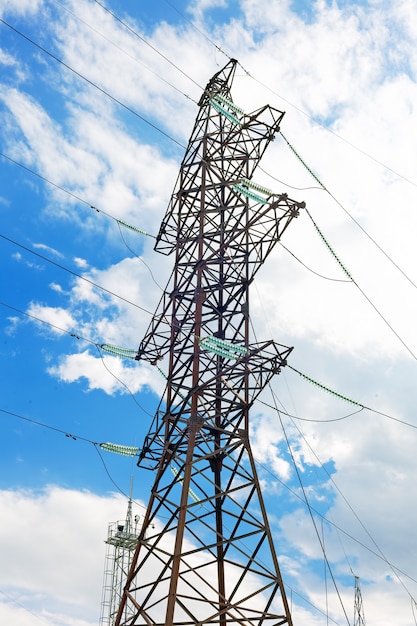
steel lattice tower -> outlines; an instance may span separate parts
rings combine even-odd
[[[359,577],[355,576],[355,589],[354,612],[354,626],[365,626],[365,621],[363,605],[362,596],[359,581]]]
[[[132,499],[130,494],[126,516],[125,520],[110,523],[108,527],[108,535],[106,541],[106,553],[103,586],[103,591],[100,621],[100,626],[113,626],[120,604],[123,594],[128,573],[130,569],[135,548],[136,548],[138,539],[138,525],[139,519],[137,514],[132,520]],[[132,492],[132,484],[130,492]]]
[[[155,470],[156,476],[124,594],[115,623],[155,626],[228,625],[250,626],[292,624],[282,580],[249,441],[249,409],[262,390],[285,363],[291,349],[272,342],[250,343],[249,285],[277,241],[304,204],[289,199],[286,194],[276,195],[250,180],[268,144],[273,139],[284,114],[268,106],[248,115],[233,104],[230,90],[237,64],[232,60],[210,80],[199,103],[199,111],[179,173],[177,184],[154,247],[157,251],[175,256],[174,271],[136,356],[151,362],[167,377],[166,392],[141,451],[138,465]]]

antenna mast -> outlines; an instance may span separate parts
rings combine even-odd
[[[355,589],[354,612],[354,626],[365,626],[365,621],[363,605],[362,596],[359,581],[359,577],[355,575]]]
[[[252,181],[253,174],[269,142],[277,132],[284,113],[266,106],[248,115],[233,103],[230,91],[237,62],[232,60],[210,80],[199,103],[200,107],[168,209],[162,223],[155,247],[158,252],[175,256],[173,274],[136,356],[157,366],[167,379],[165,394],[141,450],[138,466],[155,470],[156,477],[114,625],[183,626],[193,625],[240,626],[293,626],[249,440],[249,409],[263,389],[285,364],[292,349],[270,341],[252,342],[250,338],[249,285],[280,237],[304,204],[289,199],[286,194],[277,195]]]
[[[132,561],[134,551],[137,545],[138,537],[138,525],[139,519],[137,515],[132,520],[132,477],[130,483],[130,491],[126,516],[125,520],[110,523],[108,527],[108,533],[106,541],[106,551],[102,600],[100,620],[100,626],[113,626],[123,594],[123,592]]]

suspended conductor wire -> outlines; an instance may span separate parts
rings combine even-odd
[[[315,190],[324,191],[323,187],[321,186],[317,186],[299,187],[292,185],[279,179],[275,176],[268,172],[263,168],[259,165],[256,168],[266,174],[267,176],[280,184],[295,190],[302,191]]]
[[[349,625],[349,620],[339,591],[338,586],[329,561],[327,557],[323,543],[321,539],[313,513],[313,511],[306,492],[292,449],[281,415],[275,401],[275,397],[273,396],[276,411],[278,415],[286,443],[297,477],[303,496],[304,501],[307,508],[320,546],[323,554],[323,557],[327,566],[332,582],[347,622]]]
[[[94,0],[94,2],[110,15],[136,37],[145,44],[149,47],[160,56],[173,67],[184,76],[190,80],[201,90],[205,89],[200,86],[198,82],[193,79],[186,73],[174,63],[165,55],[159,51],[156,47],[149,43],[145,38],[140,35],[132,28],[125,22],[103,4],[97,0]]]
[[[417,626],[417,616],[416,614],[417,604],[416,600],[412,599],[411,600],[411,609],[414,622]]]
[[[380,558],[389,565],[392,572],[411,599],[413,599],[413,596],[397,573],[400,570],[390,562],[371,534],[363,523],[346,497],[342,492],[333,478],[324,465],[321,460],[300,429],[294,422],[295,417],[285,413],[291,420],[294,427],[306,444],[331,482],[336,490],[342,498],[374,546],[377,551]],[[269,384],[271,393],[274,399],[275,410],[277,411],[282,425],[280,414],[284,412],[278,410],[276,406],[276,401],[279,400]],[[404,574],[412,580],[410,576],[401,571],[401,574]]]
[[[140,65],[160,80],[186,98],[192,101],[195,105],[199,104],[194,99],[154,71],[141,61],[110,39],[72,11],[63,4],[57,0],[53,0],[54,3],[58,5],[71,15],[105,40],[117,49],[139,65]],[[138,38],[139,36],[137,33],[130,29]],[[150,45],[145,39],[140,37],[148,45]],[[158,49],[153,48],[155,52]],[[116,19],[114,15],[112,16]]]
[[[324,419],[323,420],[301,417],[290,413],[283,409],[284,408],[280,409],[281,414],[285,415],[290,418],[295,420],[300,421],[319,424],[324,424],[333,423],[346,420],[360,413],[365,410],[365,407],[361,406],[357,410],[336,418]],[[257,398],[257,402],[271,409],[275,410],[275,406],[261,399]],[[413,427],[413,425],[403,422],[403,424]],[[286,366],[288,368],[288,362]]]
[[[328,595],[327,572],[327,565],[328,561],[325,549],[324,528],[324,524],[322,519],[321,521],[321,535],[323,548],[324,564],[324,572],[325,592],[325,596],[326,614],[328,617],[329,610]],[[328,618],[327,620],[327,625],[328,623]]]
[[[100,213],[111,219],[117,223],[119,227],[121,225],[138,233],[151,238],[156,239],[155,235],[150,234],[143,230],[133,225],[131,225],[103,210],[98,208],[83,198],[40,174],[2,152],[0,152],[0,156],[6,159],[15,165],[27,171],[27,172],[68,195],[83,204],[97,213]]]
[[[79,334],[67,329],[57,326],[57,325],[42,319],[32,314],[15,307],[0,300],[0,305],[5,307],[40,323],[47,325],[55,330],[65,333],[76,339],[84,341],[93,345],[97,344],[93,341],[83,337]]]
[[[146,262],[143,258],[143,257],[137,254],[129,245],[126,241],[122,231],[120,222],[118,220],[118,226],[121,238],[125,246],[148,270],[152,280],[157,287],[163,292],[164,290],[156,280],[151,268]]]
[[[313,171],[307,164],[294,147],[288,140],[280,130],[280,134],[290,149],[303,166],[318,183],[323,190],[326,191],[329,195],[348,216],[360,229],[368,238],[389,261],[410,283],[413,287],[417,288],[416,284],[392,258],[385,251],[377,242],[360,224],[334,196],[327,188]]]
[[[360,402],[352,399],[335,391],[319,382],[287,363],[286,367],[298,374],[305,380],[313,385],[337,398],[354,405],[358,406],[360,410],[364,409],[414,429],[417,429],[417,425],[409,423],[405,421],[378,410],[371,408]],[[288,416],[297,419],[319,423],[326,422],[327,420],[313,420],[305,418],[300,418],[288,414]],[[338,419],[347,419],[345,418],[356,414],[358,412],[354,412],[343,418]],[[339,421],[337,420],[328,420],[330,421]],[[272,408],[271,405],[266,405]]]
[[[111,482],[122,495],[128,499],[129,499],[129,495],[125,493],[115,481],[112,476],[107,466],[101,453],[101,449],[107,449],[101,447],[106,445],[105,444],[101,444],[85,437],[73,434],[69,432],[50,425],[21,415],[17,413],[6,410],[7,409],[0,408],[0,412],[49,430],[65,435],[65,437],[75,441],[83,441],[92,445],[93,445],[102,463],[106,473]],[[136,501],[132,501],[138,506],[145,509],[144,505]]]
[[[124,103],[111,94],[64,62],[55,55],[46,49],[26,35],[1,18],[0,19],[0,23],[2,23],[24,39],[40,50],[44,53],[80,78],[91,86],[99,91],[114,102],[132,114],[152,128],[170,140],[183,149],[187,149],[182,143],[178,141],[155,124],[150,121],[129,106]]]
[[[382,313],[370,299],[358,284],[346,268],[316,223],[307,209],[304,209],[312,222],[315,229],[324,244],[345,274],[350,280],[382,320],[412,357],[417,361],[417,357],[414,353]]]
[[[192,20],[191,20],[183,13],[171,2],[169,0],[165,0],[165,3],[169,5],[183,20],[192,26],[192,28],[208,41],[208,42],[220,52],[229,60],[232,58],[218,46],[204,31],[198,28]]]
[[[160,285],[157,282],[150,267],[141,256],[136,253],[128,244],[124,236],[122,227],[131,230],[136,233],[155,239],[157,239],[155,235],[150,234],[144,230],[128,223],[98,208],[79,196],[48,179],[19,162],[13,159],[0,151],[0,156],[6,159],[47,183],[72,197],[78,201],[84,204],[97,213],[100,213],[113,220],[117,224],[120,236],[126,248],[145,265],[149,272],[152,279],[159,288],[162,289]]]
[[[308,266],[291,251],[279,241],[280,246],[289,254],[299,263],[305,268],[312,273],[321,278],[325,280],[336,282],[349,283],[351,282],[351,280],[341,279],[334,278],[326,276],[314,270]]]
[[[329,133],[383,168],[415,187],[417,187],[417,182],[411,180],[379,160],[367,152],[351,142],[328,126],[325,125],[288,99],[283,96],[268,85],[249,72],[238,60],[238,64],[246,76],[260,85],[304,116],[316,125]],[[196,25],[193,21],[189,19],[176,7],[168,0],[164,1],[172,8],[197,32],[203,37],[218,51],[222,54],[231,62],[232,56],[221,48],[218,44]]]
[[[47,620],[42,616],[35,613],[31,610],[24,606],[21,602],[17,600],[7,593],[0,589],[0,593],[7,598],[7,599],[15,604],[25,611],[30,614],[36,619],[40,621],[49,626],[53,626],[52,622],[51,622]]]
[[[126,383],[119,378],[108,366],[105,361],[103,355],[103,347],[107,344],[100,344],[90,339],[85,338],[78,333],[71,330],[65,329],[58,326],[27,312],[21,310],[4,302],[0,301],[0,305],[10,309],[18,313],[43,324],[47,325],[53,329],[69,335],[71,337],[88,343],[95,347],[98,350],[100,358],[104,367],[113,378],[125,388],[135,403],[141,411],[151,417],[153,417],[153,414],[143,407],[137,399],[135,395]],[[121,356],[120,354],[115,356]]]
[[[98,445],[96,441],[77,435],[75,435],[69,432],[33,419],[25,417],[21,415],[5,409],[1,408],[0,407],[0,411],[5,414],[15,417],[19,419],[56,432],[62,434],[66,437],[75,441],[80,440],[94,445]]]
[[[111,482],[117,490],[122,495],[129,501],[131,500],[135,505],[145,510],[147,510],[145,506],[139,502],[131,498],[131,496],[124,491],[116,482],[112,476],[110,472],[104,459],[99,446],[97,445],[93,445],[99,457],[104,468],[106,474]]]
[[[85,281],[104,292],[152,316],[154,314],[147,309],[131,301],[96,283],[85,276],[81,275],[37,252],[0,233],[0,238],[1,238],[35,256],[71,274],[80,279]]]
[[[95,346],[99,354],[101,360],[104,367],[113,377],[118,383],[124,387],[133,400],[142,411],[149,416],[153,418],[153,414],[151,413],[142,406],[137,399],[134,393],[125,382],[118,377],[107,365],[102,354],[103,346],[96,343]]]

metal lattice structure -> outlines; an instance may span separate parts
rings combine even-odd
[[[354,623],[353,621],[354,626],[365,626],[365,620],[363,604],[362,596],[359,581],[359,577],[355,576],[355,589],[354,612]]]
[[[106,550],[101,611],[100,620],[100,626],[111,626],[114,624],[123,594],[126,581],[132,562],[134,551],[137,545],[139,533],[138,530],[138,515],[132,520],[132,500],[130,496],[125,520],[110,523],[108,527],[108,533],[106,541]]]
[[[274,138],[284,114],[268,106],[248,115],[233,103],[230,91],[237,63],[231,60],[208,84],[199,103],[199,111],[180,170],[177,184],[154,247],[161,253],[175,255],[174,271],[136,357],[157,364],[167,381],[165,394],[140,454],[138,465],[155,470],[156,476],[126,587],[115,623],[147,626],[230,625],[250,626],[292,624],[291,618],[249,439],[249,410],[255,399],[286,362],[292,349],[269,341],[250,343],[249,287],[257,271],[303,204],[289,199],[286,194],[277,195],[252,182],[252,176],[269,142]]]

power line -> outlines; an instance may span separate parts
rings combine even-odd
[[[75,441],[80,440],[94,445],[98,445],[97,442],[79,435],[75,435],[69,432],[47,424],[30,418],[26,417],[14,412],[1,408],[0,407],[0,411],[5,414],[15,417],[19,419],[56,432],[65,435],[65,437],[69,438]]]
[[[71,15],[105,40],[136,63],[140,65],[163,82],[186,98],[190,100],[195,104],[198,104],[193,98],[181,90],[173,84],[161,76],[150,68],[144,63],[132,55],[127,51],[110,39],[72,11],[63,4],[57,0],[53,0],[54,3],[58,5]],[[149,46],[155,51],[159,51],[144,38],[140,36],[132,29],[118,18],[101,4],[97,3],[104,9],[113,16],[113,18],[118,20],[136,36]],[[173,66],[180,71],[181,71],[177,66]],[[186,73],[185,75],[192,80]]]
[[[83,441],[92,445],[93,445],[102,463],[106,473],[111,482],[124,497],[129,500],[130,496],[116,483],[107,466],[101,453],[100,449],[103,444],[98,443],[98,442],[79,435],[75,435],[69,432],[45,423],[2,408],[0,408],[0,412],[43,428],[65,435],[65,437],[74,441]],[[140,503],[133,500],[136,505],[142,508],[146,508]]]
[[[153,416],[137,399],[135,395],[128,385],[109,368],[103,356],[103,348],[106,344],[96,342],[90,339],[83,337],[80,333],[60,327],[39,317],[4,302],[0,300],[0,305],[16,312],[33,320],[48,326],[58,331],[68,335],[72,338],[89,343],[96,348],[104,368],[120,385],[124,387],[140,410],[152,418]]]
[[[152,316],[152,312],[147,309],[116,293],[96,283],[85,276],[81,275],[37,252],[0,233],[0,238],[1,238],[35,256],[69,273],[78,278],[87,282],[93,286],[110,295],[115,298],[120,300]]]
[[[333,195],[322,182],[294,147],[283,134],[280,130],[280,133],[287,145],[303,166],[324,191],[326,191],[329,195],[348,216],[361,230],[368,238],[384,255],[389,261],[411,284],[415,289],[417,286],[409,277],[375,240]]]
[[[138,227],[129,224],[107,212],[97,207],[80,196],[47,178],[20,162],[14,159],[8,155],[0,151],[0,156],[7,160],[11,163],[19,167],[48,184],[68,195],[97,213],[100,213],[116,222],[119,226],[122,225],[132,229],[141,234],[156,239],[156,236],[148,233]]]
[[[304,486],[298,466],[295,460],[291,444],[282,420],[281,415],[276,405],[275,396],[273,396],[276,411],[280,421],[281,427],[292,462],[303,495],[303,499],[307,508],[312,523],[316,534],[317,539],[321,548],[325,562],[330,574],[336,594],[338,598],[347,622],[349,625],[349,621],[343,601],[338,588],[334,574],[327,556],[323,542],[318,531],[317,525],[314,517],[312,508]]]
[[[411,180],[387,165],[366,151],[362,149],[338,133],[315,118],[293,102],[276,91],[267,84],[260,80],[252,73],[248,70],[238,61],[238,64],[246,75],[274,95],[307,118],[316,125],[328,132],[344,143],[360,153],[396,176],[415,187],[417,187],[417,182]],[[189,19],[169,0],[164,1],[179,14],[185,22],[191,25],[191,27],[209,42],[215,49],[221,53],[230,61],[232,57],[229,53],[225,52],[216,42],[203,31],[195,25],[194,21]]]
[[[306,212],[322,241],[342,270],[378,315],[412,357],[417,361],[417,357],[411,349],[405,342],[399,334],[389,322],[387,319],[371,300],[348,271],[338,256],[333,249],[307,209],[305,209]]]
[[[91,86],[99,91],[120,106],[157,131],[183,149],[185,149],[185,146],[155,124],[151,122],[143,116],[98,85],[86,77],[63,61],[29,37],[13,26],[1,18],[0,19],[0,23],[2,23],[24,39],[40,50],[44,53],[80,78]]]
[[[309,271],[319,277],[325,280],[336,282],[349,283],[352,281],[344,279],[339,279],[326,276],[314,270],[306,264],[300,259],[291,251],[280,241],[279,242],[280,246],[289,254],[300,264]]]
[[[417,429],[417,425],[412,424],[383,412],[380,411],[367,406],[359,402],[341,394],[318,382],[287,363],[287,367],[299,375],[305,380],[324,391],[344,401],[357,406],[361,409],[365,409],[369,411],[415,429]],[[310,421],[322,424],[323,420],[311,420],[303,419],[303,421]],[[356,413],[352,413],[347,416],[339,419],[345,419]],[[295,419],[301,419],[294,416],[288,415],[291,417],[295,417]]]
[[[51,621],[47,620],[42,616],[35,613],[30,609],[29,609],[20,602],[10,595],[5,592],[5,591],[0,589],[0,593],[4,595],[7,599],[15,604],[38,620],[49,626],[53,626]]]
[[[374,556],[386,563],[390,568],[404,576],[411,581],[417,583],[417,579],[413,578],[412,576],[390,562],[380,551],[371,536],[370,539],[375,545],[378,552],[374,550],[330,519],[323,514],[312,505],[310,505],[311,511],[322,520],[327,523],[348,538]],[[304,498],[300,496],[300,494],[281,479],[271,469],[269,465],[267,465],[261,461],[257,460],[257,464],[261,467],[291,493],[292,496],[306,506]],[[363,525],[358,518],[358,522],[363,526]],[[408,591],[407,594],[412,597]],[[356,515],[354,511],[352,510],[353,514]],[[335,484],[336,489],[339,490]],[[342,493],[341,494],[344,499],[345,499]],[[365,526],[364,529],[367,533]],[[326,471],[324,467],[322,468]]]
[[[321,420],[317,420],[310,418],[305,418],[291,414],[285,411],[281,410],[282,413],[293,419],[308,422],[322,424],[343,421],[359,413],[363,410],[367,410],[371,412],[417,430],[417,426],[388,414],[363,404],[356,400],[351,399],[346,396],[333,390],[303,373],[294,367],[287,363],[287,367],[318,388],[342,400],[358,406],[358,410],[337,418]],[[41,318],[4,302],[0,300],[0,305],[10,309],[18,313],[69,335],[73,338],[87,342],[93,345],[100,351],[103,345],[92,340],[84,337],[79,333],[75,331],[64,329]],[[275,410],[275,407],[265,401],[258,399],[257,402]],[[124,382],[117,378],[115,374],[108,370],[122,385],[126,386]],[[149,413],[140,405],[139,406],[144,412],[153,417],[153,415]],[[103,361],[105,367],[107,367]]]
[[[100,87],[95,83],[91,81],[75,70],[27,36],[4,20],[0,18],[0,22],[4,24],[45,53],[94,87],[120,105],[160,132],[179,146],[185,149],[185,146],[163,131],[158,127]],[[311,169],[306,164],[281,132],[282,136],[288,145],[314,178],[320,185],[346,213],[370,240],[402,274],[416,289],[417,286],[388,254],[384,250],[367,232],[360,224],[329,191],[321,182]],[[142,40],[167,61],[171,63],[174,67],[199,86],[193,79],[174,64],[128,25],[124,22],[97,0],[93,0],[100,6],[122,24],[137,37]],[[379,162],[382,166],[409,182],[410,181],[393,170]],[[417,358],[410,350],[398,335],[397,336],[414,358]],[[254,77],[239,63],[244,71],[252,78]],[[186,97],[186,93],[180,92]],[[389,325],[389,323],[383,318],[385,322]],[[271,90],[276,95],[280,96]],[[376,312],[381,315],[379,311]],[[267,175],[271,175],[266,172]],[[416,183],[410,183],[416,185]],[[395,331],[391,328],[395,334]]]
[[[132,28],[125,22],[98,0],[94,0],[94,2],[110,15],[136,37],[144,43],[160,56],[184,76],[194,83],[201,91],[204,88],[197,82],[193,79],[185,72],[174,63],[165,55],[159,51],[156,47],[149,43],[144,37],[140,35]]]

